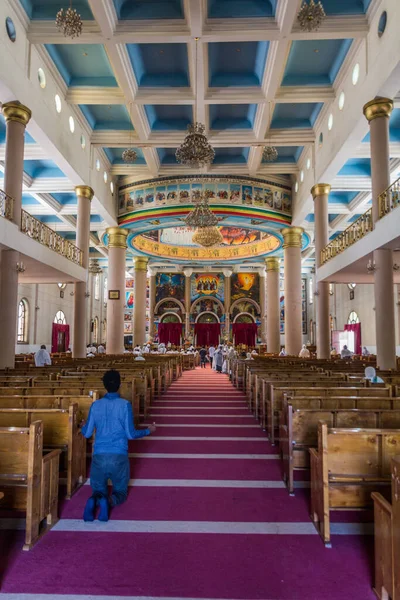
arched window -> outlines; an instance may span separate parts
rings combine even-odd
[[[24,298],[19,302],[18,309],[18,314],[17,337],[17,343],[28,343],[28,328],[29,312],[28,301]]]
[[[100,300],[100,275],[98,274],[95,275],[94,286],[94,297],[96,301]]]
[[[314,297],[313,284],[313,280],[312,276],[309,280],[309,303],[312,304],[313,304]]]
[[[93,342],[94,344],[98,344],[99,342],[98,338],[99,328],[99,320],[97,316],[96,316],[93,321]]]
[[[102,342],[106,342],[107,325],[107,321],[105,318],[103,322],[102,338]]]
[[[354,311],[352,311],[349,315],[348,320],[348,324],[353,324],[360,323],[360,320],[356,312]]]
[[[56,313],[53,323],[54,322],[55,324],[66,325],[67,323],[66,318],[64,312],[60,310]]]
[[[107,277],[104,277],[104,298],[103,296],[104,303],[107,303],[108,296],[107,289],[108,285],[108,281]]]

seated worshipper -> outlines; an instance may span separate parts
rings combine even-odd
[[[370,356],[370,352],[369,351],[366,347],[365,345],[362,350],[362,355],[365,356]]]
[[[46,349],[46,345],[41,345],[40,349],[37,353],[36,351],[34,358],[36,367],[41,367],[49,365],[53,364],[52,363],[50,355]]]
[[[338,355],[337,351],[335,347],[334,346],[331,350],[330,355],[332,357],[336,357]]]
[[[284,348],[282,347],[280,352],[279,355],[280,356],[286,356],[286,353]]]
[[[353,356],[353,352],[352,352],[348,349],[347,345],[344,345],[342,350],[341,351],[341,358],[348,358],[352,356]]]
[[[219,373],[222,373],[222,368],[224,359],[223,354],[222,346],[220,345],[214,354],[213,362],[215,366],[215,370]]]
[[[121,382],[119,371],[110,370],[103,375],[103,384],[107,391],[104,397],[94,402],[91,406],[86,424],[82,427],[81,432],[86,438],[90,438],[95,431],[94,449],[90,473],[90,483],[92,490],[92,495],[87,501],[83,515],[84,521],[93,521],[95,517],[96,506],[100,508],[98,517],[100,521],[108,521],[110,508],[124,502],[127,498],[130,473],[130,467],[128,455],[128,440],[140,438],[149,435],[155,431],[155,425],[151,425],[146,429],[137,430],[134,426],[134,421],[131,403],[120,397],[118,392]],[[108,479],[111,479],[113,487],[111,495],[108,494]]]
[[[299,357],[302,358],[310,358],[310,352],[307,348],[305,344],[303,344],[302,348],[299,354]]]
[[[365,379],[367,379],[372,383],[384,383],[383,379],[376,375],[376,371],[374,367],[370,366],[369,366],[365,368]]]
[[[166,352],[166,348],[165,343],[160,343],[158,346],[158,352],[161,354],[165,354]]]
[[[104,354],[105,352],[105,346],[102,344],[101,343],[98,347],[97,352],[98,350],[98,354]]]
[[[134,360],[137,361],[145,361],[145,359],[141,353],[137,354],[137,355]]]
[[[246,360],[254,360],[251,353],[249,351],[246,355]]]
[[[142,353],[150,353],[151,351],[151,347],[149,343],[146,344],[148,345],[144,345],[143,348]]]
[[[66,354],[70,354],[68,355],[72,354],[72,352],[71,348],[69,348],[66,350]]]
[[[88,349],[90,353],[94,354],[93,355],[97,353],[97,349],[95,345],[94,344],[90,344]]]
[[[202,368],[206,368],[207,356],[207,351],[203,345],[199,352],[200,356],[200,367]]]
[[[251,353],[253,357],[254,356],[258,356],[258,353],[256,349],[253,349]]]

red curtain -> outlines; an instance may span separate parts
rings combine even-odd
[[[255,346],[256,342],[257,328],[257,324],[253,323],[234,323],[232,326],[233,333],[236,345],[240,344],[244,344],[248,346]]]
[[[64,325],[56,323],[53,323],[52,328],[52,353],[61,351],[65,351],[69,348],[70,338],[70,329],[69,325]]]
[[[182,323],[165,323],[161,322],[158,326],[158,338],[160,343],[168,344],[169,342],[173,345],[179,346],[181,343]]]
[[[354,332],[355,350],[355,354],[360,355],[362,354],[361,339],[361,324],[359,323],[356,323],[352,324],[346,324],[344,328],[346,330],[344,331],[349,331]]]
[[[219,344],[220,338],[220,323],[195,323],[195,334],[197,338],[197,345],[200,346],[215,346]]]

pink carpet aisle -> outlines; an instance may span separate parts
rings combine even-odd
[[[0,531],[1,552],[0,563],[2,585],[0,599],[35,600],[51,599],[84,600],[127,598],[145,600],[165,598],[173,599],[352,600],[372,600],[373,537],[365,534],[362,513],[343,513],[334,520],[333,549],[325,549],[308,516],[308,483],[301,472],[297,478],[295,497],[289,497],[282,483],[277,453],[247,410],[243,394],[234,389],[226,376],[207,370],[196,369],[185,373],[153,407],[150,420],[157,423],[158,429],[153,437],[131,443],[131,486],[127,503],[115,510],[109,523],[83,523],[80,516],[91,489],[86,485],[69,501],[63,502],[59,524],[29,552],[21,552],[22,532]]]

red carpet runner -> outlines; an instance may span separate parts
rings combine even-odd
[[[86,485],[69,501],[63,502],[60,523],[28,553],[21,552],[22,542],[21,532],[0,531],[1,553],[1,600],[81,599],[88,600],[125,598],[147,600],[158,598],[180,599],[283,600],[371,600],[375,597],[371,590],[373,537],[357,534],[361,513],[341,514],[334,521],[333,549],[325,549],[308,516],[308,484],[300,472],[296,485],[296,497],[289,497],[283,486],[276,450],[272,448],[246,407],[244,395],[233,388],[226,376],[207,370],[196,369],[185,373],[152,408],[151,420],[158,425],[156,435],[131,444],[131,490],[126,504],[114,510],[108,523],[83,523],[80,516],[91,489]]]

